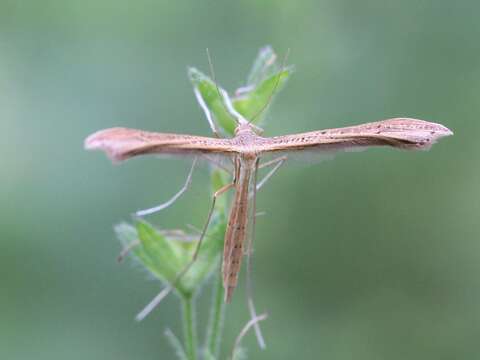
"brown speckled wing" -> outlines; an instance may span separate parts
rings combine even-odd
[[[210,154],[229,155],[231,152],[231,144],[229,139],[218,139],[206,137],[176,134],[150,132],[126,128],[111,128],[96,132],[88,137],[85,141],[85,149],[92,150],[103,150],[112,161],[117,162],[125,160],[134,156],[149,154],[181,155]]]
[[[452,131],[442,125],[421,120],[406,118],[395,118],[386,120],[354,126],[334,129],[329,129],[297,134],[273,137],[263,144],[261,151],[268,152],[311,150],[327,151],[336,150],[345,150],[373,146],[388,146],[405,149],[427,149],[435,142],[439,139],[446,136],[453,135]]]

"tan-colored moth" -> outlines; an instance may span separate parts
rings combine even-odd
[[[103,150],[115,163],[135,156],[151,154],[166,154],[190,156],[210,155],[215,154],[231,158],[234,165],[234,177],[232,183],[217,191],[214,198],[234,187],[235,193],[230,212],[225,238],[223,262],[223,279],[225,291],[225,300],[229,302],[236,286],[247,234],[246,229],[248,218],[249,186],[259,167],[271,165],[279,165],[285,161],[288,153],[314,150],[321,152],[378,146],[388,146],[400,149],[417,150],[428,149],[437,139],[454,134],[451,130],[440,124],[409,118],[394,118],[355,126],[273,137],[263,137],[258,134],[258,128],[245,121],[241,121],[237,127],[233,138],[224,139],[167,133],[148,132],[140,130],[124,128],[111,128],[94,133],[85,140],[85,148],[90,150],[97,149]],[[278,154],[279,158],[260,165],[260,159],[266,154]]]

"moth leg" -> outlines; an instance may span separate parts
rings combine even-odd
[[[139,217],[149,215],[162,210],[168,207],[174,203],[189,187],[191,183],[191,180],[193,173],[197,160],[197,158],[195,157],[185,183],[183,187],[169,200],[164,203],[152,208],[147,209],[138,211],[134,214]]]
[[[211,206],[204,226],[201,233],[191,260],[187,264],[175,277],[150,303],[136,316],[136,320],[139,321],[143,320],[171,291],[178,282],[185,274],[189,270],[196,260],[198,256],[202,243],[211,220],[217,198],[224,193],[235,186],[235,182],[233,182],[224,186],[215,192],[213,196]]]
[[[240,344],[243,338],[247,333],[250,329],[251,327],[256,325],[261,321],[265,320],[267,318],[267,314],[261,314],[249,320],[242,329],[236,338],[235,341],[232,351],[231,355],[231,359],[235,359],[237,355],[236,355],[240,346]]]
[[[259,169],[274,165],[275,165],[270,171],[267,175],[265,175],[263,179],[256,185],[256,189],[257,191],[268,181],[270,177],[274,175],[274,174],[283,163],[287,160],[287,156],[283,156],[276,159],[266,162],[262,164],[258,167]]]

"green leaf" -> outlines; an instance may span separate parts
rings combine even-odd
[[[190,262],[198,242],[184,239],[163,233],[145,221],[138,221],[135,227],[125,223],[119,224],[115,228],[118,238],[127,246],[133,243],[139,242],[138,246],[132,247],[131,253],[144,267],[165,284],[173,282],[176,277]],[[177,291],[184,296],[191,296],[200,286],[213,270],[218,267],[219,257],[223,248],[223,237],[226,227],[226,223],[223,213],[214,212],[210,228],[205,238],[196,261],[174,286]],[[199,234],[186,234],[185,238],[192,238]]]
[[[276,55],[270,46],[266,46],[260,50],[249,74],[246,87],[239,88],[235,92],[235,96],[226,100],[231,102],[235,111],[254,124],[258,124],[264,119],[269,106],[275,96],[283,87],[293,71],[293,67],[280,68],[277,62]],[[203,111],[208,112],[207,117],[211,116],[214,122],[222,128],[228,135],[233,136],[236,125],[236,121],[232,111],[228,111],[226,106],[225,101],[219,93],[226,94],[225,90],[216,86],[215,82],[198,70],[194,68],[189,68],[188,72],[190,80],[201,97],[201,102],[205,103],[206,109]]]
[[[179,269],[182,265],[181,250],[175,242],[169,240],[161,234],[151,225],[145,221],[138,221],[136,225],[138,236],[142,246],[136,247],[133,252],[147,267],[149,270],[162,280],[166,282],[172,281],[175,277]]]
[[[175,248],[175,243],[168,240],[148,223],[143,221],[138,221],[136,226],[124,223],[117,225],[115,229],[117,236],[125,246],[129,246],[135,242],[139,242],[138,246],[132,247],[131,252],[146,268],[158,278],[164,282],[168,282],[174,279],[178,269],[181,265],[183,261],[179,258],[179,253],[180,249]]]
[[[233,136],[236,125],[236,122],[234,118],[227,110],[214,82],[207,76],[195,68],[192,67],[188,69],[188,74],[191,82],[201,95],[204,101],[217,123],[228,134]]]
[[[273,100],[275,96],[283,87],[293,71],[293,67],[288,67],[269,76],[261,81],[257,86],[253,87],[247,92],[244,93],[233,99],[233,105],[238,112],[248,120],[255,124],[260,123],[265,116],[268,109],[267,108]]]
[[[276,61],[276,55],[273,49],[269,44],[259,50],[256,59],[255,59],[248,77],[247,80],[247,86],[255,86],[263,80],[269,75],[279,70]]]
[[[207,233],[203,242],[197,259],[190,269],[182,279],[182,285],[189,289],[194,289],[199,287],[203,282],[213,271],[218,269],[219,261],[223,248],[224,236],[226,229],[226,221],[224,213],[214,212],[210,226],[210,229]],[[197,243],[195,240],[192,244],[188,257],[187,264],[193,254],[194,247]]]

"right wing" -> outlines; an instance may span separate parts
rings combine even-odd
[[[320,150],[318,151],[345,150],[375,146],[388,146],[396,148],[419,150],[423,149],[427,149],[437,140],[446,136],[453,135],[452,131],[440,124],[415,119],[405,118],[396,118],[354,126],[334,129],[329,129],[304,133],[266,138],[269,140],[262,145],[261,151],[266,152],[296,151],[303,150]]]
[[[89,136],[85,141],[85,149],[90,150],[103,150],[112,161],[117,162],[125,160],[134,156],[149,154],[184,155],[207,154],[211,154],[230,155],[232,151],[229,139],[220,139],[197,136],[166,133],[149,132],[135,129],[123,128],[112,128],[101,130]]]

